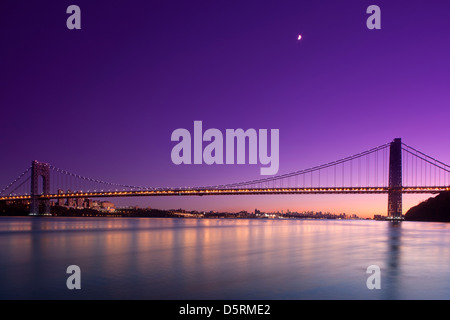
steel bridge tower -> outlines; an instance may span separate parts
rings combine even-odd
[[[389,167],[389,177],[388,200],[388,220],[397,221],[403,220],[402,211],[402,147],[401,138],[395,138],[390,144]]]
[[[31,192],[30,215],[39,215],[39,177],[42,177],[42,194],[50,194],[50,171],[49,164],[36,161],[32,161],[31,174]],[[43,215],[50,215],[50,200],[41,200],[44,204],[44,211]]]

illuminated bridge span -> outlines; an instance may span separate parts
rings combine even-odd
[[[395,139],[391,142],[342,159],[318,166],[286,174],[248,181],[219,185],[196,187],[164,188],[142,187],[108,182],[79,175],[55,167],[49,164],[33,161],[31,166],[0,192],[0,200],[21,200],[30,201],[30,214],[35,215],[39,214],[39,203],[44,203],[44,214],[50,214],[50,200],[55,199],[60,205],[77,199],[110,197],[155,196],[193,196],[236,195],[305,194],[388,194],[388,217],[393,220],[402,220],[402,194],[450,192],[450,166],[431,157],[401,142],[401,139]]]

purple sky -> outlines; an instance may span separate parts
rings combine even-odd
[[[399,136],[406,143],[450,164],[449,129],[450,103],[450,1],[443,1],[210,1],[32,1],[5,0],[0,5],[1,72],[0,83],[1,126],[0,131],[1,168],[0,187],[7,185],[35,159],[86,176],[119,183],[148,186],[212,185],[259,178],[260,165],[174,165],[169,155],[174,144],[170,139],[171,132],[179,127],[193,130],[193,120],[202,120],[204,128],[280,129],[280,174],[298,170],[328,162],[383,144]],[[386,214],[386,197],[368,197],[374,201],[370,206],[364,196],[316,197],[273,197],[211,198],[117,199],[117,203],[137,203],[154,207],[198,209],[206,210],[268,208],[312,209]],[[81,30],[68,30],[66,9],[71,3],[81,7]],[[381,30],[368,30],[366,8],[375,3],[381,8]],[[365,211],[361,209],[361,199],[365,199]]]

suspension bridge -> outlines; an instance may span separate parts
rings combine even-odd
[[[55,167],[51,164],[35,161],[13,181],[0,191],[0,201],[30,201],[30,215],[40,215],[39,208],[43,203],[43,215],[50,215],[50,200],[56,200],[61,206],[77,199],[110,197],[157,196],[267,195],[276,194],[388,194],[388,219],[395,221],[402,220],[402,194],[434,194],[450,190],[450,166],[414,148],[407,145],[398,138],[386,144],[332,162],[302,170],[261,179],[218,185],[196,187],[162,188],[135,186],[108,182],[83,176]]]

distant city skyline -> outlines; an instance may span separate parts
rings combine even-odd
[[[0,189],[8,184],[36,159],[86,176],[119,183],[153,187],[197,186],[224,184],[261,178],[259,165],[175,165],[171,160],[171,133],[178,128],[191,128],[194,121],[202,121],[205,128],[279,129],[279,175],[330,162],[400,138],[408,144],[446,163],[450,163],[448,119],[450,115],[449,62],[450,51],[448,14],[450,5],[449,1],[376,1],[381,10],[381,29],[369,30],[366,25],[368,2],[267,1],[195,2],[116,1],[113,6],[109,2],[80,0],[75,3],[81,8],[82,29],[68,30],[66,8],[73,3],[59,2],[43,7],[43,3],[3,2],[0,18],[3,23],[0,84],[3,121],[0,131],[1,166]],[[350,212],[365,217],[387,213],[387,195],[270,195],[270,196],[147,198],[114,199],[116,205],[138,205],[164,209],[180,207],[191,210],[235,211],[260,209],[269,212],[276,210]],[[416,204],[430,195],[403,195],[403,211]]]

